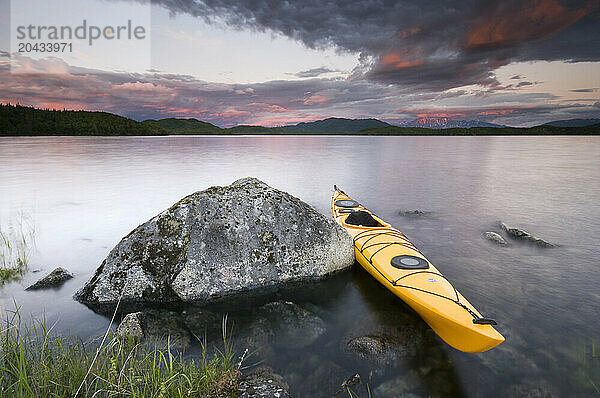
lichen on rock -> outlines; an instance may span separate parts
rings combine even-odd
[[[352,240],[341,227],[299,199],[285,192],[277,190],[254,178],[243,178],[228,186],[210,188],[185,197],[166,210],[136,228],[115,246],[91,279],[75,296],[78,300],[91,305],[114,304],[120,299],[124,302],[147,302],[160,303],[180,301],[190,302],[205,301],[267,286],[275,286],[282,283],[320,278],[352,265],[354,261]]]

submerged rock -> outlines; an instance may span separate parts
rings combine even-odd
[[[76,299],[89,305],[114,304],[120,299],[124,302],[144,302],[205,301],[249,290],[274,286],[285,282],[316,279],[350,266],[354,263],[352,239],[340,226],[294,196],[275,189],[254,178],[244,178],[224,187],[214,187],[190,195],[135,229],[113,248],[91,279],[76,295]]]
[[[189,331],[185,325],[179,313],[171,311],[150,309],[143,311],[142,324],[144,334],[146,338],[163,347],[167,347],[184,348],[190,345],[192,337]]]
[[[62,267],[58,267],[46,276],[24,290],[33,290],[44,289],[61,286],[65,281],[73,278],[73,275],[68,271]]]
[[[506,245],[507,243],[505,239],[502,236],[495,232],[488,231],[483,233],[482,236],[486,239],[500,245]]]
[[[508,227],[504,222],[500,222],[500,227],[508,234],[513,237],[517,239],[528,241],[537,245],[541,247],[554,247],[554,245],[521,229],[517,228],[512,228]]]
[[[135,338],[144,338],[144,333],[142,327],[142,320],[141,322],[142,312],[137,312],[128,314],[123,318],[116,331],[115,334],[123,337],[127,336]]]
[[[279,375],[275,374],[270,368],[265,367],[261,367],[240,378],[238,388],[239,398],[290,398],[289,388],[288,386]]]
[[[191,335],[196,336],[201,339],[204,338],[209,342],[222,340],[223,322],[228,320],[224,315],[209,311],[203,308],[190,307],[181,312],[181,318],[184,325]]]
[[[191,341],[191,337],[190,333],[185,326],[180,314],[171,311],[163,310],[148,309],[143,311],[127,314],[123,319],[114,334],[121,336],[129,336],[142,339],[143,338],[147,339],[163,348],[169,347],[183,348],[187,347]]]
[[[291,302],[271,302],[261,307],[256,311],[255,316],[256,320],[251,323],[247,329],[249,335],[245,338],[246,342],[250,348],[264,350],[273,346],[280,346],[284,345],[289,348],[300,349],[307,347],[316,341],[326,330],[325,322],[316,315],[296,304]]]
[[[535,385],[535,381],[531,381],[521,384],[516,384],[512,385],[508,388],[507,395],[511,397],[528,398],[549,398],[558,397],[558,395],[550,390],[547,386],[548,383],[542,381],[539,383],[543,385]]]
[[[374,359],[378,361],[386,362],[386,344],[383,338],[379,336],[362,336],[351,339],[348,343],[348,348],[353,352],[364,358],[370,359]]]
[[[421,395],[416,393],[421,386],[421,381],[419,376],[416,371],[411,370],[392,379],[388,379],[382,383],[373,390],[373,397],[390,398],[394,398],[398,397],[409,398],[418,397]]]
[[[412,357],[417,353],[418,348],[422,345],[423,341],[422,337],[414,333],[409,329],[398,331],[395,335],[385,334],[373,334],[361,336],[350,339],[347,343],[347,350],[362,358],[384,365],[396,364],[401,359]]]

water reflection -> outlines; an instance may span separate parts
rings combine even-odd
[[[600,230],[600,137],[152,137],[0,138],[0,222],[23,210],[36,224],[37,251],[31,265],[46,272],[63,265],[76,275],[59,290],[25,292],[23,288],[37,279],[39,274],[28,274],[23,281],[6,284],[0,291],[0,307],[12,310],[14,298],[24,313],[56,322],[57,332],[75,334],[85,339],[103,333],[109,319],[70,299],[73,293],[86,281],[111,249],[129,231],[189,193],[251,175],[301,198],[327,215],[332,184],[336,184],[386,220],[401,229],[481,312],[498,320],[507,341],[492,351],[475,355],[460,354],[440,341],[418,317],[360,269],[300,289],[288,288],[233,304],[222,302],[212,307],[171,308],[187,332],[205,330],[197,315],[207,311],[217,318],[227,312],[235,323],[240,348],[253,339],[265,346],[257,355],[285,377],[296,396],[331,396],[343,381],[358,371],[378,397],[399,390],[417,395],[494,396],[544,395],[585,397],[597,395],[600,382],[597,348],[600,343],[599,268],[600,249],[594,232]],[[400,339],[405,328],[419,341],[417,352],[380,366],[347,350],[348,340],[369,334]],[[283,303],[279,313],[293,319],[304,312],[285,305],[289,301],[322,320],[324,331],[301,348],[294,348],[285,325],[267,320],[274,309],[259,309],[270,302]],[[480,238],[483,231],[497,231],[497,220],[520,227],[560,246],[547,251],[512,241],[509,247],[496,246]],[[399,210],[418,209],[433,212],[425,217],[402,217]],[[287,337],[280,341],[266,329]]]

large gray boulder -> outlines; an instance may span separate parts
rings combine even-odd
[[[144,302],[205,301],[237,293],[293,281],[317,279],[352,265],[354,261],[352,240],[341,227],[296,197],[273,188],[255,178],[243,178],[226,187],[215,187],[191,194],[135,229],[113,248],[91,279],[74,297],[80,301],[91,305],[114,304],[121,298],[121,302],[129,303]]]

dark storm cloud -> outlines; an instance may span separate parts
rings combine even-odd
[[[301,78],[311,78],[338,71],[334,70],[325,67],[321,67],[319,68],[315,68],[304,71],[301,71],[292,75]]]
[[[152,0],[174,13],[186,13],[212,22],[223,23],[239,28],[274,31],[299,41],[311,48],[335,46],[338,50],[360,53],[362,64],[355,71],[354,78],[364,77],[383,82],[440,90],[469,84],[498,85],[491,71],[514,61],[553,60],[600,61],[600,16],[598,0],[565,1],[553,0],[513,0],[505,1],[461,0],[437,1],[407,0],[375,0],[355,2],[344,0],[307,0],[300,2],[282,2],[278,0]]]
[[[574,89],[568,90],[572,92],[585,93],[589,93],[598,91],[598,88],[585,88],[583,89]]]

